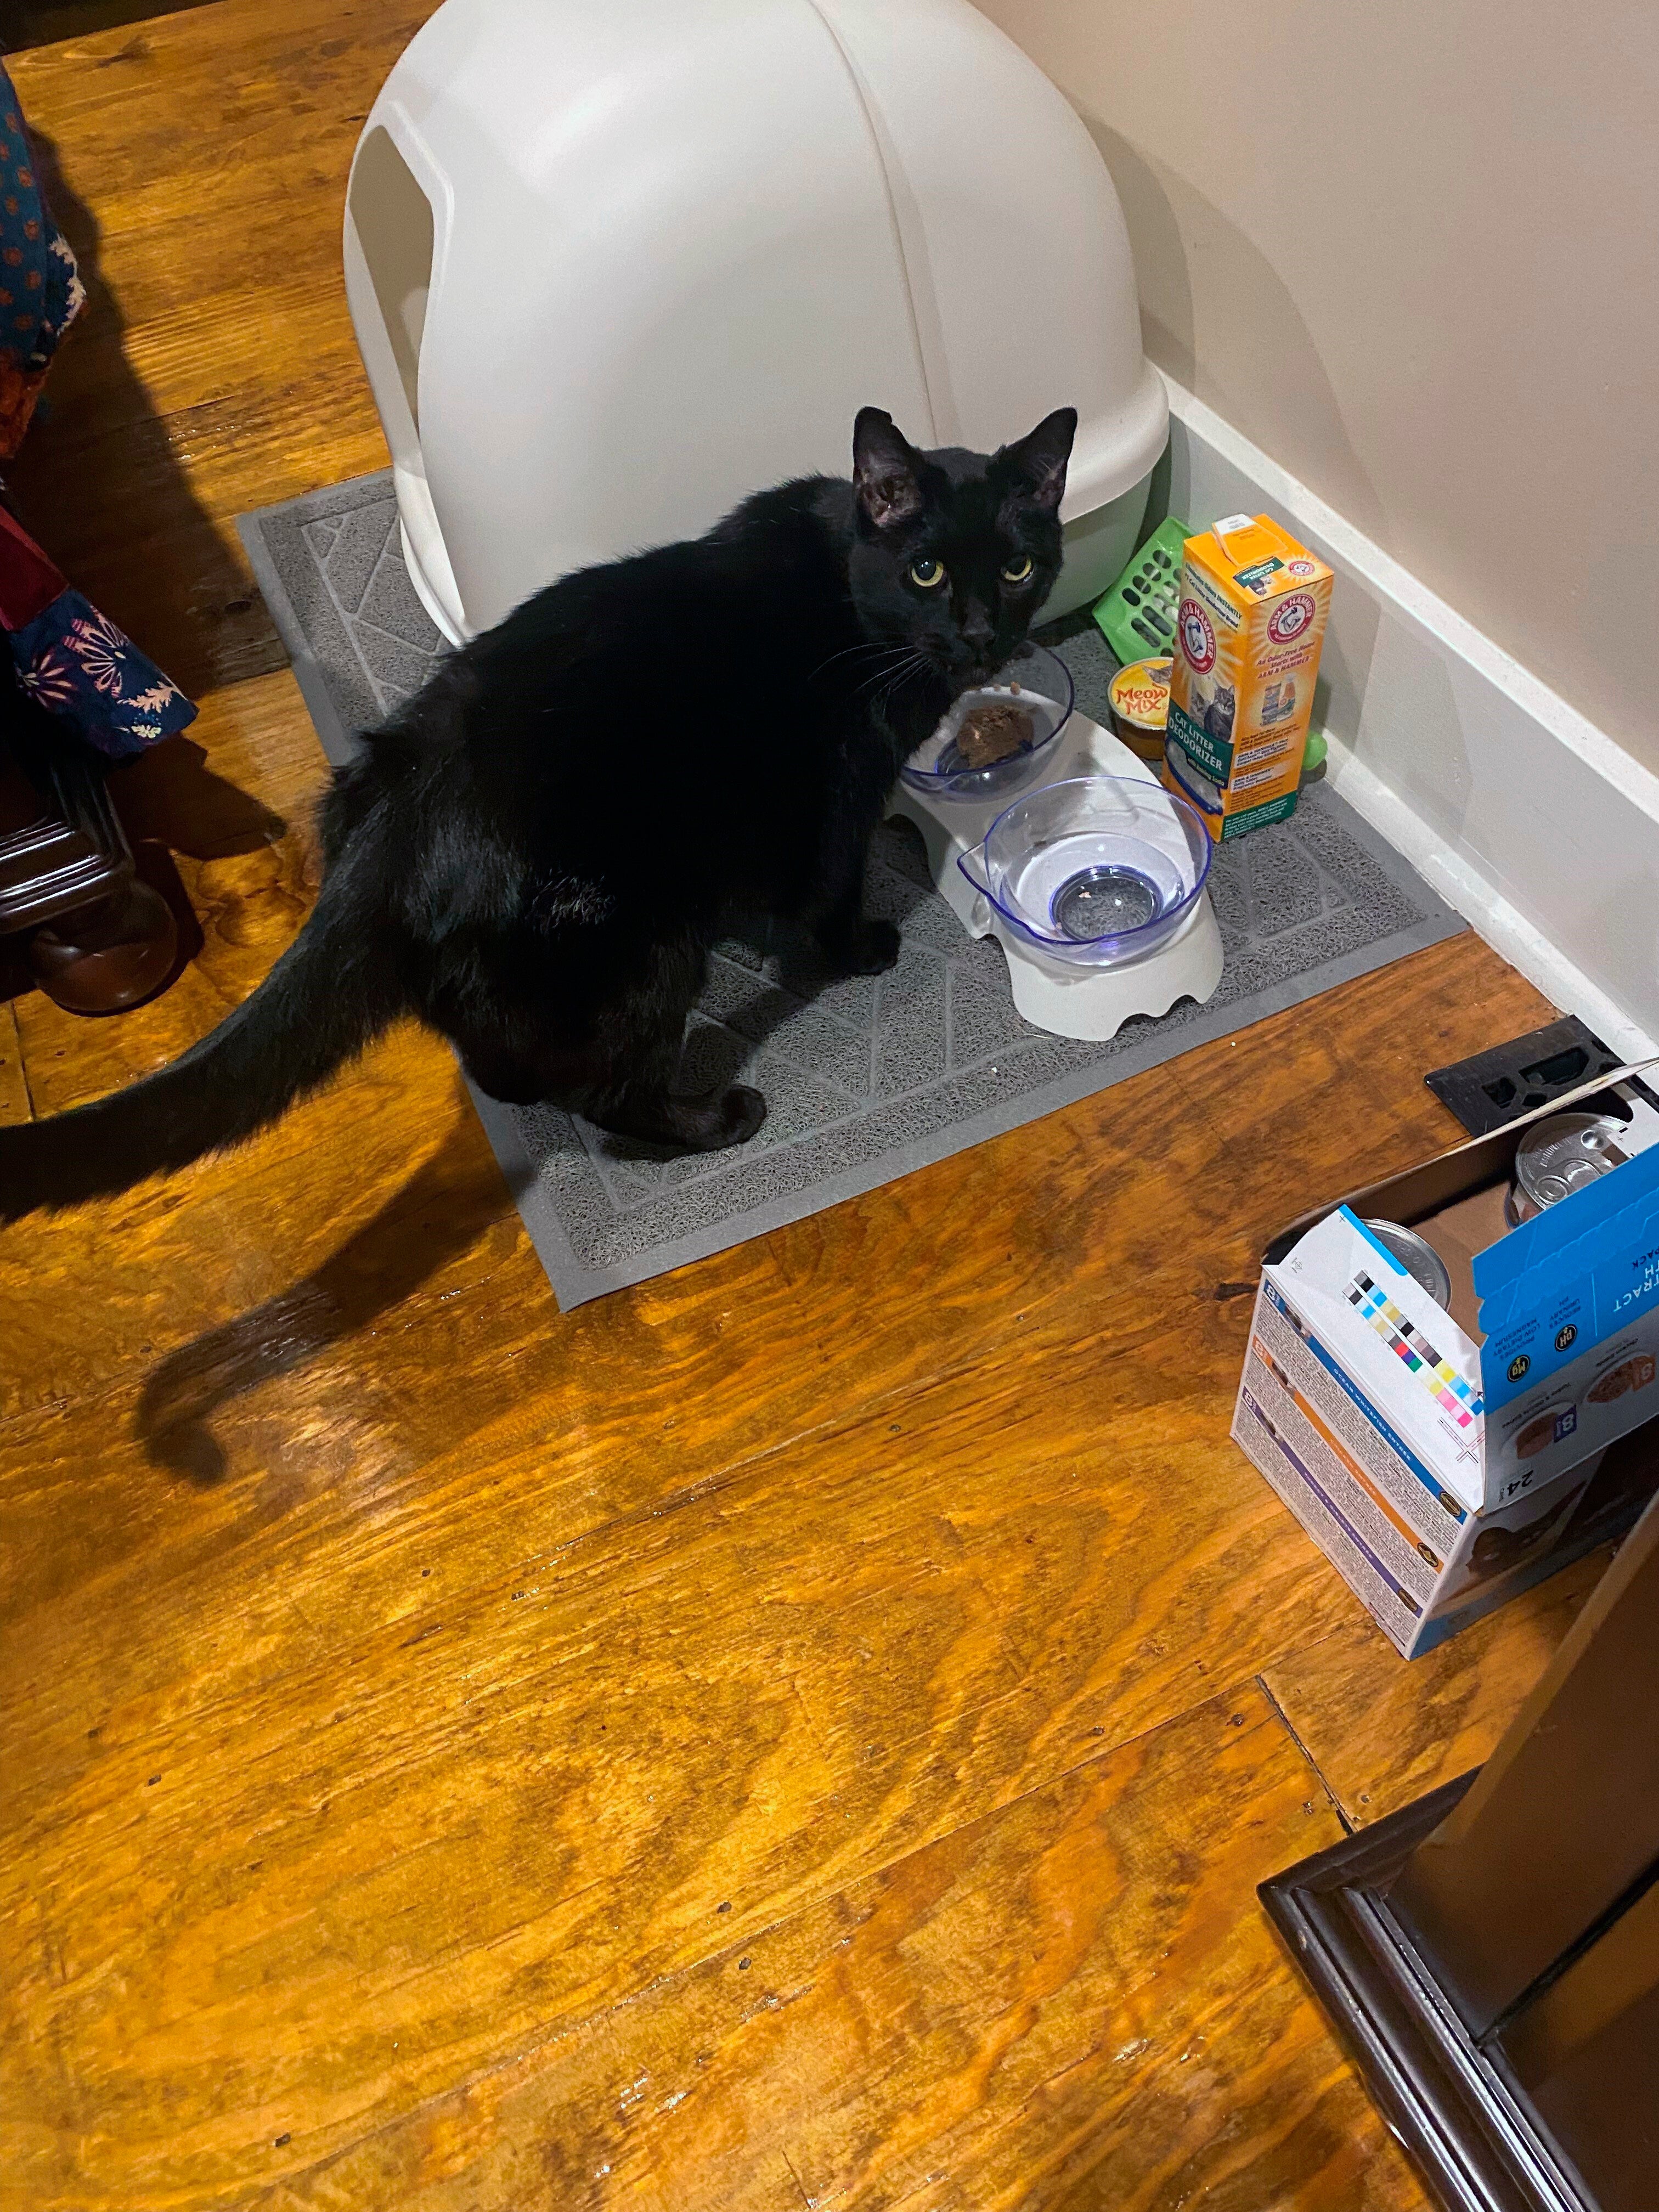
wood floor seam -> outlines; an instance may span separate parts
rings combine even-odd
[[[1285,1732],[1308,1764],[1346,1832],[1353,1833],[1354,1826],[1340,1796],[1322,1769],[1316,1758],[1299,1733],[1274,1692],[1264,1672],[1252,1678]]]

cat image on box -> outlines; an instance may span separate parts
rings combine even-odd
[[[1200,720],[1206,734],[1218,744],[1226,744],[1231,741],[1236,707],[1236,694],[1233,686],[1218,684],[1203,703]]]

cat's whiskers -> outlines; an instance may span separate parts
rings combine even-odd
[[[900,658],[897,668],[881,667],[866,678],[857,688],[859,692],[866,691],[884,683],[896,683],[913,674],[916,668],[930,666],[925,656],[914,647],[902,646],[892,649]]]
[[[883,689],[871,703],[869,710],[873,719],[884,715],[889,704],[895,696],[918,670],[927,672],[932,669],[933,665],[925,655],[914,648],[908,648],[905,659],[895,672],[882,672],[872,681],[880,681],[880,674],[886,674],[887,679]]]
[[[910,650],[906,645],[878,641],[863,641],[841,649],[829,656],[812,671],[807,680],[809,684],[836,661],[854,655],[880,654],[887,658]]]

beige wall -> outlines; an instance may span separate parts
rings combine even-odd
[[[1659,771],[1659,0],[978,0],[1070,96],[1092,130],[1117,185],[1134,246],[1147,349],[1154,359],[1650,767]]]

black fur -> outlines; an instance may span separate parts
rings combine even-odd
[[[961,690],[988,674],[1023,640],[1059,568],[1059,508],[1076,416],[1064,409],[995,456],[913,450],[879,410],[864,409],[854,425],[854,480],[803,479],[753,496],[704,536],[563,578],[453,657],[416,699],[368,737],[364,757],[337,775],[323,808],[325,878],[313,916],[265,984],[179,1062],[125,1091],[55,1118],[0,1131],[0,1219],[114,1191],[251,1134],[319,1085],[399,1015],[414,1014],[451,1040],[482,1089],[507,1101],[553,1099],[617,1132],[697,1150],[742,1142],[762,1124],[765,1102],[747,1086],[696,1099],[672,1095],[686,1018],[723,920],[737,908],[805,921],[842,970],[878,973],[896,957],[896,932],[860,914],[866,848],[899,768]],[[1002,578],[1029,557],[1029,579]]]

